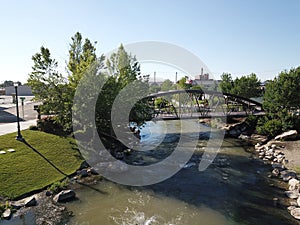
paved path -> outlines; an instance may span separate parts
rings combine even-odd
[[[17,125],[16,108],[15,104],[12,104],[11,100],[12,102],[11,96],[1,96],[0,113],[0,135],[17,132]],[[24,104],[24,107],[21,106],[21,100],[19,103],[20,122],[20,126],[21,130],[23,130],[27,129],[32,125],[36,125],[36,122],[37,112],[33,110],[35,104],[39,104],[31,101],[32,97],[33,96],[26,96]]]
[[[12,122],[14,123],[4,123],[0,124],[0,136],[6,134],[10,133],[17,132],[17,122]],[[36,125],[36,119],[32,120],[31,120],[20,122],[20,126],[21,130],[23,130],[27,129],[32,125]]]

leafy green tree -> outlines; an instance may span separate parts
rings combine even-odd
[[[69,54],[69,59],[67,67],[68,67],[69,77],[68,76],[70,86],[74,88],[75,89],[81,79],[86,71],[97,59],[95,46],[97,42],[92,43],[89,39],[85,39],[84,44],[82,41],[82,37],[81,33],[77,32],[71,39],[72,41],[70,45]]]
[[[96,49],[93,43],[87,39],[83,42],[81,33],[77,32],[71,40],[69,55],[69,60],[67,64],[68,72],[68,80],[64,76],[56,70],[58,65],[55,59],[52,59],[49,49],[41,47],[40,52],[35,54],[32,58],[34,63],[32,71],[29,75],[28,82],[32,89],[36,99],[43,102],[41,109],[43,113],[51,113],[55,115],[55,120],[68,132],[72,132],[72,114],[77,115],[78,121],[74,121],[75,125],[85,132],[87,126],[92,126],[81,113],[83,109],[89,110],[90,105],[88,99],[94,97],[90,94],[100,92],[96,105],[95,118],[97,126],[101,134],[114,135],[111,120],[111,112],[113,104],[116,98],[122,90],[132,83],[138,84],[138,89],[130,89],[123,95],[121,100],[125,103],[135,103],[131,110],[127,123],[120,125],[128,127],[128,123],[134,123],[138,127],[142,126],[146,120],[151,116],[150,109],[144,100],[137,97],[144,95],[149,88],[149,76],[142,76],[140,70],[140,66],[136,58],[127,53],[122,44],[116,53],[112,54],[110,58],[106,60],[106,70],[103,70],[105,58],[102,54],[98,59],[95,53]],[[81,110],[77,109],[73,104],[75,92],[78,85],[86,87],[81,89],[82,93],[78,93]],[[105,83],[101,90],[95,85],[100,83]],[[89,90],[86,94],[82,90]]]
[[[1,85],[0,83],[0,87],[5,87],[14,86],[14,82],[10,80],[8,80],[4,81]],[[15,82],[19,84],[17,85],[22,85],[21,82],[17,81],[19,82]]]
[[[268,134],[272,137],[284,131],[291,129],[296,129],[300,132],[300,118],[295,114],[300,108],[300,67],[294,69],[294,68],[289,71],[284,71],[279,74],[273,81],[269,81],[266,87],[265,93],[263,97],[263,107],[266,112],[266,116],[258,121],[257,131],[262,134]]]
[[[171,80],[167,79],[166,80],[165,79],[161,85],[161,91],[166,91],[173,90],[174,88],[174,84]]]
[[[264,99],[263,104],[264,109],[271,113],[275,113],[284,109],[288,111],[295,109],[299,109],[300,107],[300,67],[293,69],[289,71],[284,71],[280,73],[278,77],[277,77],[272,81],[268,82],[263,99]]]
[[[232,90],[232,93],[246,98],[257,97],[261,95],[260,82],[261,81],[257,78],[256,74],[253,73],[247,76],[243,76],[240,78],[236,78],[234,81],[234,86]]]
[[[68,80],[62,76],[62,74],[57,71],[58,64],[56,60],[51,58],[51,55],[49,49],[42,46],[39,53],[36,53],[32,58],[34,64],[32,68],[32,72],[29,74],[28,85],[31,87],[36,99],[44,103],[40,106],[42,113],[48,114],[50,113],[55,115],[55,120],[63,127],[65,131],[70,132],[72,131],[72,110],[74,93],[78,84],[89,67],[96,62],[97,58],[95,53],[96,49],[89,39],[82,40],[82,36],[78,31],[71,39],[72,41],[70,45],[69,56],[69,60],[67,65],[68,71]]]
[[[199,85],[195,85],[190,88],[193,90],[203,90],[203,88]]]
[[[222,91],[228,93],[232,93],[232,92],[234,85],[232,77],[230,73],[223,73],[221,76],[221,78],[220,87]]]
[[[40,101],[43,103],[40,107],[41,112],[45,114],[55,114],[56,121],[62,125],[65,125],[69,119],[70,115],[67,105],[69,99],[69,95],[70,91],[65,79],[57,70],[58,63],[52,58],[49,49],[42,46],[39,52],[32,56],[33,63],[32,70],[27,81],[31,88],[36,100]],[[68,131],[70,127],[66,128]]]
[[[67,121],[64,126],[71,130],[72,124],[72,116],[71,114],[74,109],[72,109],[73,105],[73,98],[77,87],[79,83],[86,74],[89,69],[95,64],[97,68],[102,66],[104,58],[103,54],[99,59],[98,60],[96,55],[96,48],[95,46],[97,42],[92,43],[87,37],[84,41],[84,43],[81,33],[77,32],[71,39],[70,47],[69,52],[69,60],[67,65],[68,73],[68,85],[69,91],[68,95],[69,99],[65,103],[65,107],[67,107],[70,114],[66,119]],[[99,64],[97,64],[97,59],[99,62]]]
[[[177,86],[180,88],[178,89],[182,89],[186,90],[191,88],[192,86],[192,85],[190,82],[189,84],[188,77],[186,76],[182,78],[178,81]]]
[[[125,50],[122,44],[116,53],[113,53],[110,57],[106,62],[107,70],[107,80],[102,88],[97,100],[96,109],[96,121],[98,130],[100,130],[100,133],[105,133],[113,136],[115,135],[113,130],[111,118],[112,112],[112,107],[115,100],[118,95],[122,100],[122,104],[131,104],[132,102],[136,102],[130,113],[127,124],[118,124],[122,127],[128,127],[128,122],[132,124],[133,122],[138,127],[143,126],[145,119],[149,117],[147,110],[149,110],[148,106],[142,101],[137,101],[134,96],[138,96],[144,94],[146,90],[147,92],[149,87],[148,83],[149,79],[149,76],[142,76],[140,72],[140,66],[138,62],[135,57],[125,51]],[[124,88],[134,81],[136,84],[140,84],[140,88],[136,89],[128,90],[120,95],[119,94]]]
[[[153,85],[150,85],[149,89],[149,93],[156,93],[160,91],[161,91],[161,87],[160,86],[156,84],[151,84]]]
[[[257,97],[261,95],[260,82],[261,81],[257,78],[256,74],[253,73],[247,76],[243,76],[234,80],[232,78],[231,74],[227,73],[223,73],[221,76],[222,82],[221,80],[220,86],[221,90],[226,93],[229,93],[238,95],[246,98]]]

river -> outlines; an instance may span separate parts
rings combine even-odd
[[[277,225],[299,224],[289,214],[285,207],[280,204],[275,206],[273,200],[275,196],[281,202],[284,196],[281,188],[284,184],[279,181],[267,177],[271,167],[256,159],[249,151],[250,147],[235,139],[226,138],[222,141],[222,145],[216,157],[205,171],[199,171],[198,166],[209,143],[214,140],[208,139],[211,133],[209,128],[194,121],[199,130],[189,130],[188,135],[191,140],[183,144],[187,151],[191,150],[195,152],[186,165],[181,165],[182,169],[173,176],[158,183],[139,187],[122,185],[104,179],[97,184],[90,186],[79,186],[76,190],[77,200],[66,204],[67,208],[74,212],[68,224],[73,225],[183,225]],[[142,132],[141,145],[147,146],[152,145],[156,147],[151,150],[135,152],[126,158],[128,162],[142,166],[150,163],[154,164],[169,156],[177,145],[182,132],[180,121],[164,121],[166,122],[149,123]],[[197,138],[196,147],[191,141]]]
[[[78,201],[67,204],[68,209],[72,210],[75,216],[71,218],[70,224],[87,225],[94,225],[98,224],[109,225],[113,224],[122,225],[197,225],[224,225],[231,224],[246,225],[261,224],[275,225],[299,224],[289,214],[285,207],[274,207],[273,197],[283,197],[283,191],[276,186],[283,186],[280,182],[267,177],[271,168],[255,158],[246,150],[251,148],[234,139],[224,139],[220,150],[212,164],[204,171],[199,172],[198,166],[209,140],[210,129],[200,124],[198,132],[194,131],[188,133],[191,140],[184,143],[187,150],[193,147],[194,153],[189,162],[180,171],[170,178],[158,183],[142,187],[136,187],[121,185],[105,180],[94,186],[99,191],[85,187],[77,189]],[[141,145],[155,145],[163,140],[153,151],[142,151],[128,158],[128,162],[138,162],[137,158],[145,162],[155,163],[170,155],[178,143],[179,138],[182,132],[180,121],[167,121],[149,124],[142,132]],[[200,136],[196,147],[191,144],[193,139],[199,135],[200,130]]]

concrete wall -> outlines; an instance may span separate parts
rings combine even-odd
[[[18,96],[31,96],[33,95],[30,87],[26,85],[21,85],[23,86],[18,86]],[[10,96],[14,93],[15,93],[15,87],[13,86],[9,86],[11,87],[6,87],[5,90],[5,95]]]

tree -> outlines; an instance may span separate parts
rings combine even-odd
[[[257,97],[261,95],[260,82],[261,81],[257,78],[256,74],[253,73],[249,75],[240,77],[241,78],[237,78],[233,81],[231,74],[227,73],[223,73],[221,76],[222,82],[221,80],[220,86],[221,90],[226,93],[229,93],[238,95],[246,98]]]
[[[42,113],[48,114],[50,113],[55,115],[55,121],[61,125],[68,133],[72,131],[72,110],[74,93],[78,84],[87,70],[97,59],[96,52],[95,54],[96,49],[89,39],[85,39],[84,44],[82,41],[82,36],[78,31],[71,39],[72,41],[70,45],[69,56],[69,60],[67,64],[68,72],[68,80],[57,71],[58,62],[54,59],[52,59],[49,49],[42,46],[39,53],[36,53],[32,58],[34,64],[32,68],[33,71],[29,74],[28,85],[31,87],[36,99],[43,102],[43,103],[40,107]]]
[[[153,84],[151,84],[149,88],[149,92],[152,93],[156,93],[160,91],[161,91],[161,87],[155,83]]]
[[[203,90],[203,88],[199,85],[195,85],[190,88],[193,90]]]
[[[96,109],[96,121],[98,130],[102,133],[111,134],[109,135],[115,136],[111,119],[113,105],[116,98],[117,97],[121,98],[122,105],[130,105],[133,101],[135,104],[130,113],[128,120],[126,124],[119,124],[120,127],[128,128],[128,122],[132,124],[133,122],[138,127],[142,126],[150,114],[145,111],[150,110],[144,101],[136,101],[135,95],[143,95],[148,90],[149,86],[148,84],[149,76],[142,76],[140,72],[140,66],[135,57],[125,51],[125,50],[122,44],[116,53],[113,53],[106,62],[107,68],[107,80],[102,88],[97,100]],[[119,95],[119,93],[128,85],[132,83],[139,84],[137,89],[128,90]]]
[[[27,81],[31,88],[36,100],[43,102],[43,103],[40,107],[41,112],[45,114],[56,114],[56,121],[63,126],[69,121],[70,112],[66,106],[69,99],[69,89],[64,78],[61,73],[58,72],[57,69],[58,64],[55,59],[52,59],[49,49],[42,46],[39,52],[32,56],[33,63],[32,70]],[[69,131],[69,126],[65,128]]]
[[[0,87],[5,87],[14,86],[14,82],[10,80],[5,80],[1,85],[0,83]],[[22,85],[21,82],[17,81],[19,82],[15,82],[19,84],[17,85]]]
[[[293,68],[289,71],[284,71],[279,74],[273,81],[269,81],[266,87],[265,93],[263,97],[263,107],[266,112],[266,116],[258,121],[257,131],[262,134],[266,134],[271,136],[271,137],[281,132],[286,131],[290,129],[295,129],[300,130],[300,121],[299,117],[293,113],[300,109],[300,67],[295,69]]]
[[[229,73],[223,73],[221,76],[221,78],[220,87],[222,91],[228,93],[232,93],[233,87],[234,85],[231,74]]]
[[[165,79],[161,85],[161,91],[166,91],[173,90],[174,88],[174,84],[171,80],[167,79],[166,80]]]
[[[289,71],[284,71],[280,73],[278,77],[277,77],[272,81],[268,82],[263,99],[264,99],[263,104],[264,109],[271,113],[275,113],[279,111],[285,110],[290,111],[294,108],[299,109],[300,107],[300,66],[296,69],[292,69],[288,72]]]
[[[191,88],[192,86],[192,85],[189,81],[187,76],[186,76],[182,78],[178,81],[178,86],[181,90],[182,89],[186,90]]]
[[[68,74],[68,83],[66,83],[67,88],[67,92],[65,101],[64,105],[65,111],[65,118],[62,124],[65,130],[71,132],[73,124],[72,123],[72,114],[73,100],[76,89],[79,83],[82,79],[88,69],[96,62],[97,58],[95,51],[96,51],[95,46],[97,42],[92,43],[89,39],[85,39],[84,44],[82,41],[82,37],[81,33],[77,32],[71,39],[70,47],[69,52],[69,60],[67,64]],[[99,60],[103,57],[102,55]]]
[[[149,76],[142,76],[140,70],[140,66],[136,58],[127,53],[122,44],[118,49],[117,53],[113,53],[106,63],[107,71],[103,70],[105,58],[103,55],[97,59],[94,44],[87,38],[83,43],[81,34],[78,31],[71,39],[69,54],[69,60],[67,64],[68,72],[68,79],[64,78],[57,70],[58,63],[52,58],[49,49],[41,47],[40,52],[36,53],[32,58],[34,65],[28,79],[28,83],[32,89],[36,99],[43,102],[40,110],[44,113],[51,113],[55,115],[55,119],[67,132],[72,132],[72,113],[78,117],[74,124],[83,132],[93,125],[93,123],[88,124],[88,118],[85,119],[81,109],[91,109],[89,98],[92,98],[94,93],[100,92],[95,111],[95,118],[97,127],[102,134],[114,135],[113,128],[111,122],[111,111],[116,98],[120,92],[133,82],[137,85],[138,89],[133,88],[124,93],[121,99],[124,103],[135,103],[131,110],[129,117],[129,123],[135,123],[138,128],[151,116],[150,110],[144,99],[140,99],[136,96],[143,96],[149,88],[148,82]],[[74,95],[79,84],[81,88],[81,93],[75,93],[81,104],[73,107]],[[99,90],[98,83],[105,83],[103,87]],[[128,127],[128,123],[121,125]]]
[[[232,93],[246,98],[257,97],[261,96],[260,81],[257,77],[256,74],[253,73],[247,76],[243,76],[240,78],[236,78],[234,81],[233,90],[232,88]]]
[[[82,77],[86,71],[97,59],[95,46],[97,42],[93,42],[95,43],[93,45],[90,40],[86,38],[84,43],[82,43],[82,37],[81,33],[77,32],[71,39],[72,41],[70,45],[68,66],[67,64],[67,66],[69,71],[69,78],[68,76],[70,86],[74,88],[75,89]]]

